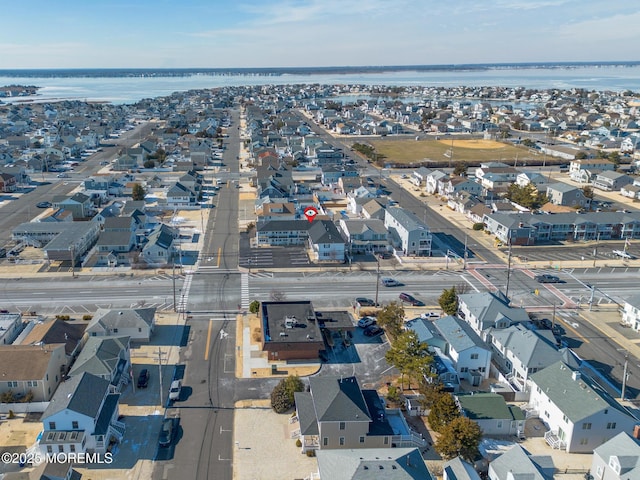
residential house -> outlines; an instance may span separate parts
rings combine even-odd
[[[294,419],[299,425],[299,435],[301,439],[303,452],[309,450],[352,449],[391,448],[394,432],[385,415],[385,409],[380,398],[375,390],[361,390],[356,377],[310,376],[310,392],[295,392],[296,413]]]
[[[620,192],[621,195],[629,198],[636,199],[640,199],[640,185],[636,185],[635,181],[633,184],[628,185],[621,187]]]
[[[265,245],[271,246],[282,245],[304,245],[308,238],[308,231],[311,224],[306,220],[273,220],[264,223],[258,224],[256,228],[256,242],[258,246]]]
[[[131,261],[130,254],[135,244],[136,238],[136,225],[135,220],[131,217],[107,217],[95,246],[97,253],[96,266],[105,266],[114,267],[120,265],[129,265]]]
[[[1,373],[0,388],[0,394],[6,394],[10,392],[17,401],[22,399],[35,402],[45,402],[51,399],[65,373],[68,366],[64,343],[56,343],[47,345],[0,345],[0,369]]]
[[[531,330],[519,323],[506,328],[491,330],[491,345],[494,351],[494,360],[501,372],[506,376],[507,380],[520,391],[529,391],[529,386],[528,382],[530,375],[558,361],[566,361],[565,350],[559,351],[556,345],[557,341],[550,330]]]
[[[426,187],[428,175],[432,173],[433,170],[425,167],[420,167],[413,171],[410,177],[410,181],[415,185],[419,187]]]
[[[514,446],[494,460],[489,464],[488,477],[491,480],[513,480],[517,479],[538,480],[554,480],[555,467],[551,456],[541,455],[530,455],[522,446],[515,444]]]
[[[428,194],[434,194],[438,193],[438,187],[441,181],[450,177],[448,174],[439,170],[435,170],[427,175],[426,180],[426,185],[425,187]]]
[[[640,478],[640,441],[632,436],[625,432],[622,432],[593,450],[592,464],[590,470],[591,477],[598,480],[632,480]]]
[[[320,262],[334,262],[343,263],[345,260],[345,254],[346,246],[345,241],[335,224],[331,221],[325,220],[317,220],[312,222],[308,230],[308,244],[313,256],[313,260]]]
[[[130,356],[130,338],[126,336],[90,336],[81,351],[68,373],[69,376],[79,375],[85,372],[89,373],[109,381],[111,393],[121,392],[130,380],[131,363]]]
[[[336,480],[351,480],[359,478],[373,478],[377,476],[391,480],[436,480],[428,469],[418,449],[414,448],[397,448],[393,449],[381,448],[368,448],[366,449],[358,449],[318,450],[316,455],[318,466],[318,478]],[[456,480],[463,480],[461,477]]]
[[[0,175],[0,191],[4,193],[8,193],[16,191],[17,187],[17,183],[16,178],[14,175],[8,173],[2,172]]]
[[[165,265],[173,261],[177,252],[175,241],[179,235],[178,229],[170,227],[164,224],[158,224],[148,236],[148,241],[144,245],[142,249],[141,259],[148,264],[155,265]]]
[[[412,256],[431,256],[431,250],[432,236],[428,226],[420,220],[411,212],[400,207],[387,207],[384,218],[385,226],[390,234],[391,241],[395,248],[405,255]]]
[[[385,206],[380,199],[371,199],[371,200],[362,205],[362,214],[363,218],[368,219],[377,219],[384,220],[386,211]]]
[[[82,373],[60,384],[49,405],[41,417],[43,431],[38,441],[39,448],[42,453],[105,453],[112,442],[121,441],[124,435],[125,427],[123,423],[118,421],[119,409],[119,394],[110,392],[109,381],[88,373]]]
[[[389,242],[388,238],[389,234],[382,220],[376,219],[362,219],[352,220],[340,219],[340,227],[347,241],[347,249],[350,255],[354,254],[367,253],[386,251]]]
[[[586,208],[586,209],[590,208],[591,199],[585,196],[582,189],[571,185],[560,182],[547,185],[546,194],[552,204],[574,207]]]
[[[52,201],[54,208],[58,208],[70,211],[72,212],[74,220],[89,218],[93,215],[94,206],[90,196],[83,194],[85,193],[78,192],[69,197],[64,196],[60,197],[54,197],[53,202]]]
[[[149,342],[155,326],[155,316],[156,310],[154,306],[149,308],[125,309],[98,309],[87,326],[86,332],[89,337],[102,336],[128,336],[134,342]]]
[[[636,294],[629,297],[624,300],[624,306],[622,310],[622,314],[621,323],[626,326],[633,328],[636,332],[640,332],[640,294]]]
[[[540,190],[544,191],[545,187],[550,183],[549,177],[537,172],[525,171],[527,172],[522,172],[517,175],[515,183],[520,187],[524,187],[532,183],[540,192]]]
[[[22,345],[46,345],[63,343],[65,346],[65,354],[67,358],[66,365],[70,365],[80,351],[83,344],[83,337],[87,323],[79,323],[66,321],[55,318],[41,322],[37,322],[24,338],[20,341]]]
[[[443,480],[480,480],[481,478],[472,465],[463,460],[459,457],[454,457],[454,458],[444,463],[442,475]]]
[[[562,449],[569,453],[589,453],[621,432],[631,432],[638,421],[624,408],[595,382],[562,362],[558,362],[530,376],[532,384],[528,410],[537,414],[549,429],[545,434],[545,439],[552,448]]]
[[[575,173],[581,170],[585,170],[610,171],[615,171],[615,164],[610,161],[606,159],[580,159],[578,160],[572,160],[569,165],[569,172],[568,172],[570,176]]]
[[[262,302],[260,311],[263,335],[261,349],[268,354],[268,361],[306,360],[318,358],[320,350],[325,349],[322,335],[312,303],[308,301],[288,301],[286,302]]]
[[[480,195],[483,190],[483,186],[474,181],[464,177],[453,177],[447,178],[445,177],[439,181],[439,185],[438,190],[441,195],[452,197],[457,195],[463,192],[467,192],[473,195]]]
[[[262,223],[274,220],[295,220],[297,216],[296,211],[295,204],[291,202],[274,202],[272,203],[263,203],[257,207],[258,222]]]
[[[24,241],[32,245],[43,246],[45,258],[50,261],[70,261],[77,265],[80,259],[96,242],[100,229],[96,222],[30,222],[18,225],[12,232],[12,239]]]
[[[593,187],[606,191],[619,191],[624,187],[633,184],[634,179],[632,177],[623,173],[614,171],[603,171],[598,174],[593,182]]]
[[[166,192],[166,197],[167,207],[175,209],[179,208],[196,206],[198,196],[195,191],[184,185],[180,182],[177,182],[169,187]]]
[[[529,316],[525,309],[516,307],[509,307],[509,299],[500,292],[483,292],[479,293],[466,293],[458,296],[459,304],[458,310],[460,315],[484,341],[490,341],[489,335],[495,330],[503,329],[507,328],[513,324],[529,321]]]
[[[11,345],[22,331],[25,325],[23,323],[21,314],[5,313],[0,313],[0,345]]]
[[[480,393],[462,394],[457,394],[455,398],[462,415],[476,422],[481,429],[484,435],[489,437],[498,435],[513,436],[519,437],[524,434],[525,420],[525,413],[518,407],[514,405],[508,405],[503,396],[496,393]]]
[[[321,180],[323,185],[336,185],[340,178],[344,177],[357,178],[360,174],[359,170],[355,167],[350,165],[345,165],[342,164],[338,165],[322,165],[322,175]]]

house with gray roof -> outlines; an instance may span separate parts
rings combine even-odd
[[[396,448],[392,449],[382,448],[360,449],[318,450],[317,453],[319,478],[325,478],[333,480],[361,480],[377,478],[383,478],[387,480],[434,480],[435,478],[428,469],[418,449],[414,448]]]
[[[312,222],[308,230],[308,244],[313,255],[313,260],[320,262],[331,262],[344,263],[345,259],[345,251],[346,243],[340,232],[336,226],[332,221],[324,220],[317,220]]]
[[[378,219],[352,219],[354,220],[341,219],[339,224],[341,230],[347,241],[347,249],[350,254],[355,254],[368,252],[371,253],[386,251],[389,243],[389,234],[382,220]]]
[[[119,394],[110,392],[110,385],[109,381],[85,372],[61,383],[41,418],[44,429],[38,441],[38,448],[43,455],[47,453],[61,453],[86,452],[105,453],[112,440],[118,442],[122,440],[125,430],[124,424],[118,421],[119,409]]]
[[[156,310],[154,306],[150,308],[126,309],[98,309],[87,326],[86,333],[89,337],[114,336],[128,336],[133,342],[148,342],[153,332],[155,325],[155,316]]]
[[[538,480],[554,480],[554,475],[555,467],[551,456],[531,455],[521,446],[516,444],[509,450],[498,457],[489,464],[488,476],[490,480],[513,480],[517,479]]]
[[[444,463],[443,468],[443,480],[480,480],[481,478],[472,465],[463,460],[459,457],[456,457]]]
[[[126,336],[90,336],[75,361],[68,373],[69,377],[85,372],[93,374],[110,382],[111,393],[120,392],[129,382],[129,372],[131,368],[130,353],[130,339]]]
[[[362,216],[366,219],[370,219],[374,218],[377,219],[384,220],[385,216],[385,207],[383,201],[379,199],[372,199],[362,205]]]
[[[12,238],[36,246],[42,246],[45,258],[50,261],[71,261],[72,257],[78,266],[79,259],[96,243],[101,226],[96,222],[28,222],[19,225],[12,230]]]
[[[405,255],[412,256],[431,256],[432,235],[427,225],[419,219],[411,212],[400,207],[388,207],[385,212],[384,223],[390,235],[390,239],[395,249]]]
[[[301,439],[303,452],[309,450],[391,448],[393,443],[394,431],[385,413],[385,408],[380,398],[375,390],[361,390],[356,377],[315,376],[310,378],[310,392],[295,392],[296,414],[294,418],[299,427],[295,432]]]
[[[486,436],[502,435],[515,436],[519,437],[524,433],[525,419],[525,413],[518,407],[514,405],[508,405],[503,396],[496,393],[481,393],[463,394],[457,394],[455,398],[462,415],[476,422]]]
[[[626,326],[632,327],[635,331],[640,332],[640,294],[628,297],[624,301],[624,306],[622,310],[622,316],[621,323]]]
[[[560,361],[531,375],[531,391],[528,408],[529,412],[538,415],[548,428],[543,437],[552,448],[562,449],[569,453],[584,453],[592,451],[621,432],[631,432],[638,420],[596,383],[579,371]]]
[[[165,265],[171,262],[177,253],[175,243],[175,239],[179,237],[179,232],[177,228],[173,228],[164,224],[158,224],[147,237],[147,241],[144,245],[140,256],[143,261],[150,265]]]
[[[549,330],[532,330],[519,323],[504,329],[492,330],[490,334],[491,346],[494,353],[494,360],[500,371],[504,374],[508,381],[520,391],[528,391],[530,386],[528,382],[530,375],[558,361],[565,361],[566,350],[559,351],[553,333]]]
[[[640,478],[640,441],[625,432],[621,432],[610,440],[598,447],[594,449],[592,463],[590,470],[591,475],[596,479],[601,480],[634,480]]]
[[[484,341],[489,341],[488,336],[493,330],[505,329],[514,324],[529,321],[529,316],[525,309],[517,307],[512,307],[509,305],[510,301],[500,292],[482,292],[463,294],[458,296],[459,304],[458,310],[461,316]]]
[[[572,207],[589,208],[592,200],[586,197],[582,189],[575,186],[560,182],[547,185],[546,194],[552,204]]]
[[[593,182],[593,187],[606,191],[620,191],[624,187],[628,185],[633,184],[634,180],[631,176],[620,172],[612,171],[603,171],[596,175],[596,177]]]

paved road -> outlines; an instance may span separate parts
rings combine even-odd
[[[174,405],[175,412],[180,415],[183,436],[175,447],[174,458],[158,461],[154,470],[154,478],[232,479],[233,417],[234,413],[235,387],[234,367],[235,363],[235,323],[241,287],[238,265],[238,189],[231,183],[222,187],[213,199],[214,207],[208,221],[200,268],[193,276],[186,303],[190,318],[188,322],[189,334],[189,345],[181,351],[180,364],[185,367],[183,384],[188,387],[188,398]],[[224,162],[229,170],[228,176],[234,178],[238,173],[239,138],[236,126],[240,123],[238,111],[232,111],[233,120],[224,156]]]

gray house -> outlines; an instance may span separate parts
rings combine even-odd
[[[624,187],[633,183],[634,179],[628,175],[619,172],[611,171],[604,171],[597,174],[592,187],[607,191],[619,191]]]
[[[78,375],[85,372],[92,374],[109,381],[112,393],[120,392],[124,386],[129,383],[129,372],[131,367],[130,356],[130,340],[128,336],[91,336],[87,341],[73,365],[68,374],[70,376]]]
[[[552,456],[535,456],[531,455],[522,447],[516,444],[509,450],[490,463],[489,467],[488,476],[490,480],[512,480],[522,478],[529,480],[553,480],[554,466]]]
[[[589,208],[591,200],[585,196],[583,191],[579,188],[571,185],[559,182],[547,186],[546,194],[552,204],[572,207]]]
[[[125,335],[130,337],[132,341],[144,342],[148,342],[152,334],[155,324],[155,314],[156,310],[153,306],[152,308],[126,309],[98,309],[87,327],[86,332],[89,337],[102,336]]]
[[[592,465],[590,471],[593,478],[600,480],[634,480],[640,478],[640,441],[625,432],[621,432],[616,436],[600,446],[594,449],[593,454]]]

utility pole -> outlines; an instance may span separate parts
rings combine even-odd
[[[591,285],[591,293],[589,303],[589,311],[592,311],[593,302],[594,300],[595,290],[595,286],[593,285]]]
[[[553,303],[553,307],[552,322],[552,332],[555,326],[556,316],[556,304],[554,299]]]
[[[165,406],[164,405],[163,389],[162,376],[162,354],[161,349],[162,348],[158,347],[158,357],[159,379],[160,399],[161,405]]]
[[[378,302],[379,291],[380,277],[380,264],[379,259],[376,255],[375,257],[377,262],[376,283],[375,304],[377,308]]]
[[[593,253],[593,267],[597,266],[596,265],[597,254],[598,246],[599,242],[600,232],[597,232],[596,240],[596,244]]]
[[[70,247],[71,262],[71,266],[72,278],[75,278],[75,262],[74,247],[72,244]]]
[[[176,292],[175,271],[175,256],[172,261],[172,273],[173,293],[173,302],[174,312],[177,312],[176,296]]]
[[[466,270],[467,257],[468,253],[467,248],[468,235],[466,233],[465,235],[464,249],[463,260],[463,270]]]
[[[625,361],[624,365],[622,382],[621,391],[621,400],[623,401],[625,400],[626,386],[627,379],[628,373],[628,352],[625,351]]]
[[[505,293],[505,297],[507,297],[508,299],[509,293],[510,282],[511,266],[511,257],[512,251],[511,240],[509,237],[508,256],[508,265],[506,282]]]

